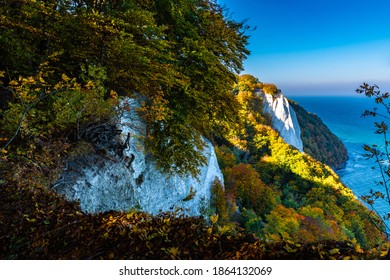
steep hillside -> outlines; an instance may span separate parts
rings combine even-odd
[[[340,168],[346,161],[348,157],[347,151],[344,145],[337,136],[333,134],[317,115],[308,112],[296,102],[289,100],[290,104],[296,113],[301,129],[301,138],[304,146],[303,150],[314,158],[330,166],[335,169]]]
[[[133,99],[124,99],[120,104],[128,109],[121,113],[120,121],[114,129],[119,133],[105,140],[98,138],[89,152],[69,159],[65,168],[61,173],[61,178],[50,187],[58,193],[63,194],[70,200],[80,202],[80,207],[84,212],[95,213],[113,210],[124,211],[131,209],[136,209],[144,211],[150,214],[157,214],[161,211],[166,212],[181,209],[182,213],[191,216],[200,216],[210,203],[211,188],[215,180],[223,181],[222,176],[213,147],[209,141],[205,139],[206,144],[201,154],[207,159],[203,166],[199,168],[199,173],[196,177],[177,174],[168,174],[159,170],[154,159],[146,154],[143,141],[145,124],[137,113],[137,108],[141,107],[138,101]]]
[[[303,144],[301,138],[301,131],[300,124],[297,118],[295,111],[291,107],[286,97],[280,92],[273,95],[264,93],[261,89],[256,93],[260,95],[263,100],[263,112],[271,116],[272,123],[272,127],[278,131],[283,139],[292,146],[296,147],[299,151],[303,151]]]
[[[310,155],[302,153],[284,141],[277,132],[270,127],[268,117],[258,113],[259,102],[264,101],[249,87],[236,93],[241,106],[241,111],[245,129],[227,137],[228,144],[218,147],[217,154],[225,179],[225,198],[230,208],[217,209],[217,213],[225,219],[222,224],[238,220],[246,230],[269,240],[293,240],[303,242],[319,242],[323,240],[341,240],[348,241],[357,240],[361,247],[368,249],[383,238],[381,232],[374,228],[367,217],[371,216],[370,211],[364,207],[347,187],[343,185],[335,172],[329,167],[314,159]],[[240,82],[248,82],[245,76]],[[238,216],[234,209],[239,209]]]
[[[8,95],[0,100],[0,259],[200,259],[324,258],[328,259],[381,258],[387,254],[389,245],[380,228],[373,227],[371,221],[379,218],[366,209],[342,183],[332,169],[286,143],[272,127],[271,115],[263,112],[264,100],[254,92],[256,88],[275,93],[276,86],[263,84],[251,75],[237,76],[247,55],[248,26],[224,16],[230,13],[213,1],[204,0],[48,1],[1,1],[0,10],[0,87]],[[131,97],[140,107],[121,103]],[[283,112],[289,108],[282,97]],[[62,193],[66,196],[81,202],[67,201]],[[125,118],[130,126],[122,125]],[[296,120],[289,125],[296,128]]]

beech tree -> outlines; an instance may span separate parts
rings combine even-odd
[[[236,75],[243,67],[243,61],[249,53],[247,49],[249,27],[243,22],[237,22],[229,18],[226,11],[213,0],[116,0],[106,1],[74,0],[28,1],[8,0],[0,2],[0,71],[4,71],[3,87],[7,88],[10,82],[21,76],[36,76],[39,72],[48,84],[56,85],[64,74],[82,83],[95,82],[88,69],[94,68],[105,74],[99,78],[107,99],[112,91],[119,95],[138,98],[142,104],[139,112],[147,124],[145,143],[148,152],[152,153],[160,167],[165,171],[196,175],[199,167],[205,160],[201,153],[204,143],[202,136],[207,137],[224,133],[239,122],[236,103],[231,88],[236,79]]]
[[[243,23],[238,23],[224,16],[224,11],[215,1],[201,0],[165,0],[161,1],[142,1],[143,7],[151,9],[154,13],[157,24],[166,26],[165,37],[171,44],[171,51],[174,68],[179,75],[176,79],[177,82],[161,86],[161,91],[163,103],[158,100],[158,106],[168,113],[158,121],[149,121],[149,136],[146,143],[149,149],[169,155],[163,163],[164,170],[176,163],[185,164],[181,158],[181,153],[172,153],[172,143],[178,141],[175,145],[177,150],[183,147],[183,152],[188,150],[182,143],[189,143],[188,147],[194,146],[200,149],[204,146],[201,135],[209,136],[211,132],[218,135],[224,134],[229,127],[239,123],[237,102],[231,92],[231,88],[236,78],[234,74],[242,69],[242,63],[248,53],[246,47],[248,36],[244,33],[250,28]],[[204,159],[194,150],[191,158],[201,164]],[[154,108],[156,97],[148,100],[146,108]],[[194,169],[187,164],[187,169],[194,173]],[[178,135],[171,135],[174,130]]]

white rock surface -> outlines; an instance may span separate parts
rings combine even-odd
[[[128,99],[129,111],[124,113],[120,120],[121,137],[124,142],[129,132],[131,136],[129,146],[124,152],[123,160],[105,155],[95,154],[88,155],[69,164],[60,181],[53,185],[53,189],[63,194],[70,200],[79,200],[82,210],[86,212],[101,212],[111,210],[121,210],[125,211],[134,208],[150,213],[155,214],[161,211],[174,211],[178,209],[186,215],[197,216],[202,214],[202,209],[207,209],[210,202],[210,188],[216,177],[223,183],[223,177],[217,161],[214,149],[210,142],[206,141],[207,145],[203,152],[207,159],[207,164],[202,167],[198,179],[191,177],[183,177],[175,175],[169,177],[157,170],[154,162],[144,154],[142,141],[139,136],[144,132],[144,125],[136,112],[138,104],[135,100]],[[185,198],[191,193],[195,194],[192,199],[185,201]]]
[[[303,152],[303,144],[300,135],[300,128],[295,111],[292,108],[289,104],[287,99],[282,93],[278,93],[275,97],[269,94],[265,94],[263,91],[258,91],[258,94],[262,97],[263,101],[263,111],[270,114],[272,119],[272,127],[279,132],[280,136],[289,144],[295,147],[300,151]]]

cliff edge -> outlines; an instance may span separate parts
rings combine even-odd
[[[263,100],[263,112],[268,113],[271,117],[272,123],[272,127],[279,132],[280,136],[289,144],[295,147],[300,151],[303,152],[303,143],[301,139],[301,131],[300,127],[295,111],[291,107],[286,97],[280,92],[274,95],[264,93],[262,90],[256,90],[257,94],[261,96]]]
[[[79,156],[75,160],[68,162],[67,168],[63,173],[61,179],[53,185],[53,189],[58,193],[64,194],[67,199],[80,202],[81,208],[86,212],[94,213],[112,210],[123,210],[136,209],[153,214],[163,211],[165,212],[179,210],[186,215],[193,216],[198,216],[210,206],[210,189],[215,179],[223,182],[223,177],[217,161],[214,149],[210,142],[206,140],[206,146],[203,153],[207,160],[206,164],[200,168],[200,172],[198,177],[170,175],[160,172],[152,158],[145,154],[142,141],[142,134],[145,126],[137,114],[136,109],[139,105],[134,99],[127,99],[129,110],[124,112],[117,127],[120,131],[119,140],[126,147],[120,157],[111,151],[105,154],[97,153],[89,153],[83,156]]]

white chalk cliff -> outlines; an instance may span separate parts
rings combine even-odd
[[[69,163],[60,180],[52,186],[54,190],[65,195],[70,200],[78,200],[83,211],[88,212],[101,212],[111,210],[121,210],[126,211],[133,208],[150,213],[155,214],[161,211],[174,211],[178,209],[186,215],[195,216],[201,215],[204,209],[208,208],[210,201],[210,190],[212,184],[217,177],[223,183],[223,177],[217,161],[213,146],[208,141],[203,153],[207,159],[207,164],[201,168],[198,178],[174,175],[170,177],[158,170],[153,160],[145,155],[142,142],[139,136],[144,132],[144,125],[136,112],[138,104],[135,100],[127,99],[130,111],[125,111],[120,120],[119,128],[121,132],[120,136],[124,144],[130,132],[131,136],[121,158],[116,158],[109,155],[103,155],[95,153],[87,155]]]
[[[295,147],[302,152],[303,150],[303,145],[300,134],[301,134],[300,128],[295,111],[292,108],[289,104],[287,98],[280,92],[275,95],[267,94],[260,90],[256,92],[262,97],[263,101],[263,111],[271,115],[272,123],[272,127],[279,132],[280,136],[289,144]]]

